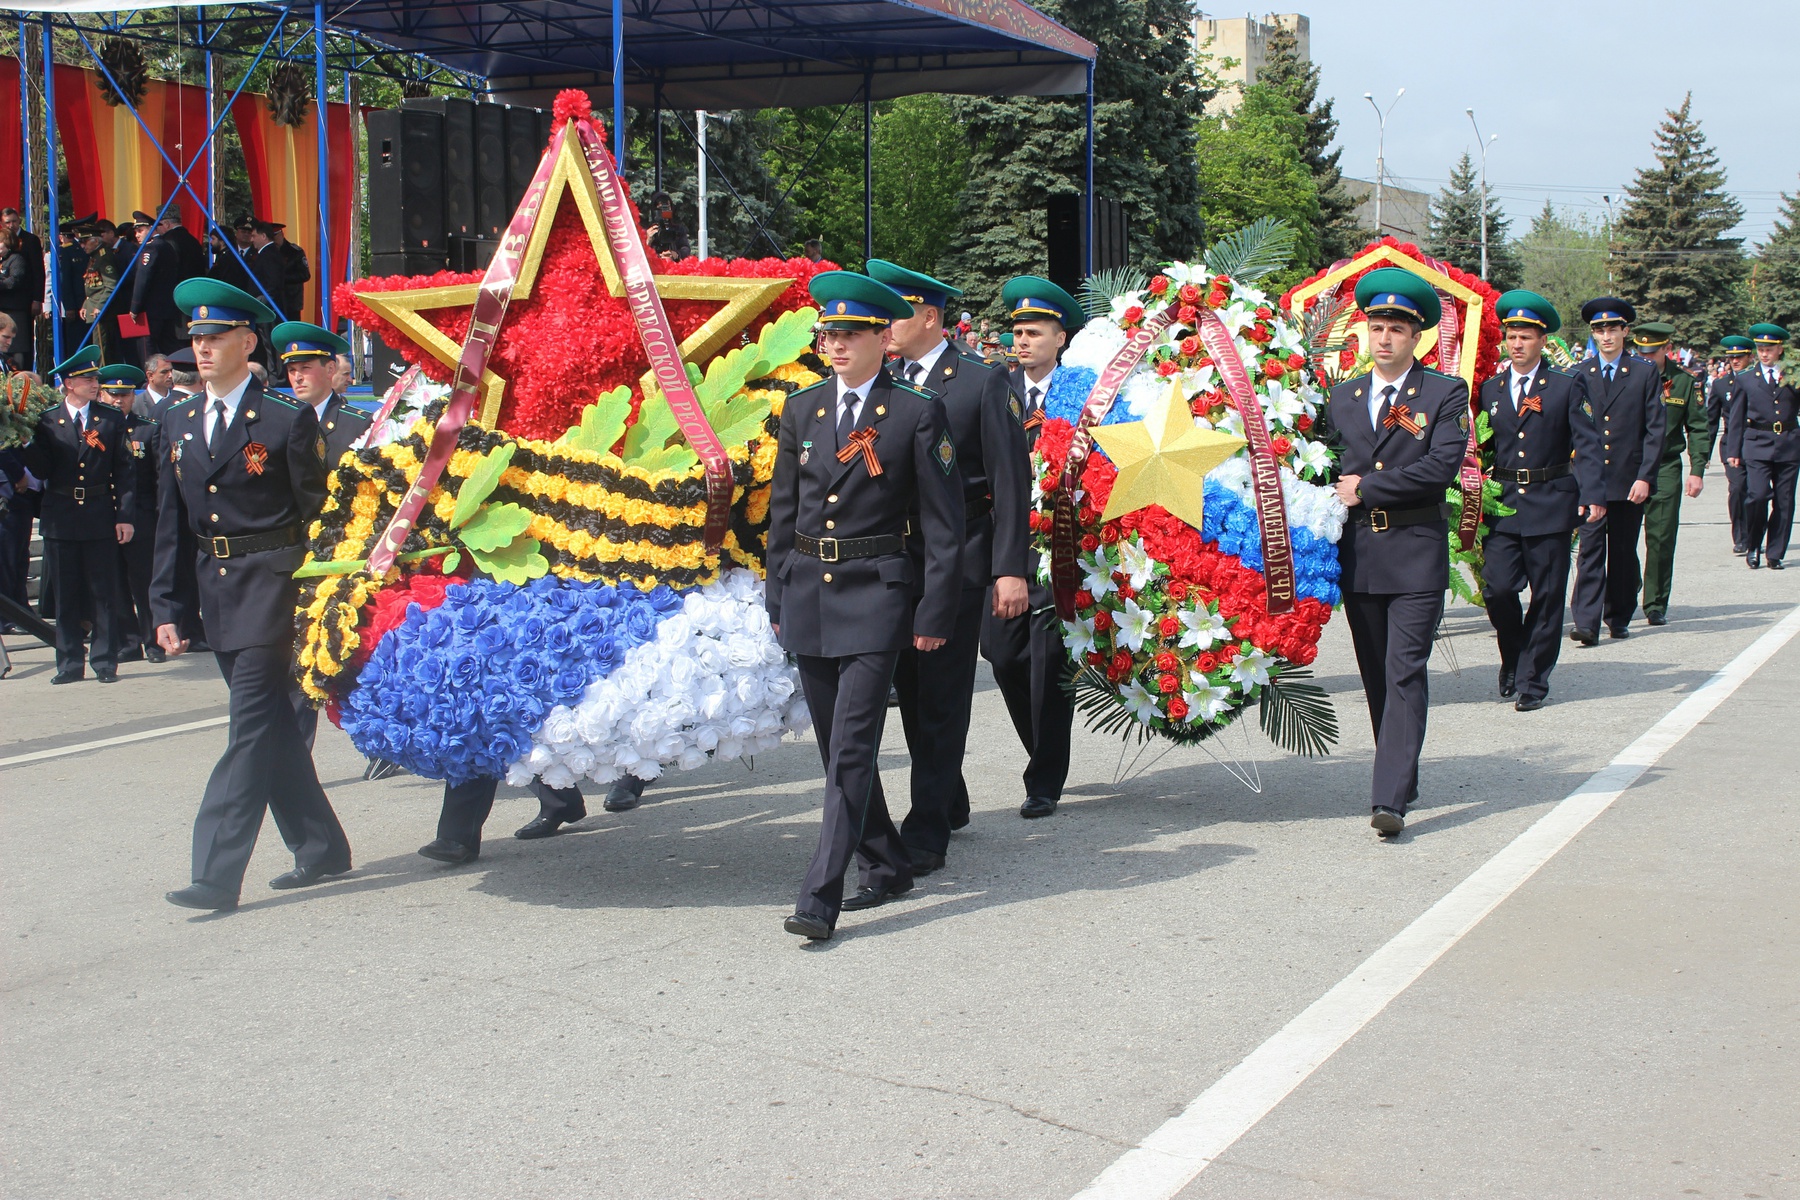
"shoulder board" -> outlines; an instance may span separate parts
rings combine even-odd
[[[1331,390],[1333,391],[1353,385],[1359,385],[1371,378],[1372,372],[1365,372],[1358,375],[1349,377],[1332,386]]]
[[[273,401],[298,412],[301,407],[298,403],[273,390],[265,390],[262,398],[266,401]]]
[[[835,375],[827,375],[826,377],[793,393],[792,396],[797,397],[805,395],[810,392],[826,386],[835,382]]]
[[[896,390],[903,391],[924,398],[930,398],[931,394],[904,380],[894,379],[891,386]]]
[[[1425,374],[1444,379],[1461,381],[1461,377],[1456,375],[1450,375],[1429,367],[1421,367]]]
[[[352,417],[367,422],[373,420],[374,414],[361,409],[346,405],[337,413],[341,417]]]
[[[136,418],[140,427],[143,426],[157,426],[160,424],[157,420],[142,418]]]
[[[1547,368],[1549,374],[1559,376],[1565,378],[1573,378],[1573,373],[1562,370],[1552,365]]]

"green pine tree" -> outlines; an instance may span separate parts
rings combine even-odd
[[[1800,193],[1783,193],[1781,208],[1770,236],[1760,249],[1752,268],[1750,290],[1753,319],[1774,322],[1800,334]]]
[[[1597,224],[1585,216],[1556,210],[1547,198],[1543,208],[1534,219],[1530,229],[1517,243],[1523,269],[1523,285],[1554,303],[1566,327],[1578,326],[1580,307],[1588,300],[1606,293],[1609,285],[1607,277],[1608,232],[1603,223]]]
[[[1634,303],[1640,319],[1674,323],[1680,341],[1708,345],[1741,327],[1745,315],[1741,287],[1748,272],[1741,239],[1725,235],[1742,220],[1743,207],[1725,191],[1726,176],[1691,110],[1691,92],[1677,110],[1670,110],[1655,134],[1656,166],[1639,170],[1628,190],[1615,234],[1614,271],[1620,295]]]
[[[1319,212],[1313,222],[1314,260],[1296,256],[1296,265],[1325,265],[1350,256],[1374,237],[1373,231],[1363,228],[1354,215],[1359,202],[1344,189],[1339,161],[1341,150],[1331,146],[1339,125],[1333,113],[1334,100],[1317,98],[1321,68],[1300,56],[1297,37],[1287,24],[1278,24],[1268,43],[1266,63],[1257,73],[1257,82],[1277,89],[1286,95],[1305,125],[1301,157],[1311,175]]]
[[[1479,178],[1471,154],[1466,151],[1452,170],[1448,185],[1431,201],[1425,252],[1470,273],[1480,275],[1482,254],[1481,193]],[[1502,292],[1519,286],[1524,273],[1516,249],[1508,241],[1509,221],[1492,195],[1487,204],[1488,282]]]
[[[767,257],[793,253],[798,212],[765,162],[766,148],[778,138],[778,109],[708,113],[708,250],[711,257]],[[663,111],[663,190],[669,193],[679,221],[686,227],[698,255],[697,172],[698,157],[694,111]],[[629,110],[626,178],[640,207],[648,202],[655,180],[655,111],[648,109]]]
[[[1127,213],[1131,262],[1139,266],[1193,257],[1202,239],[1195,160],[1195,124],[1207,95],[1197,82],[1190,38],[1192,10],[1184,0],[1043,0],[1036,7],[1096,44],[1095,184],[1097,194],[1121,203]],[[951,103],[970,140],[969,178],[962,197],[960,230],[942,264],[948,280],[967,289],[966,307],[997,317],[999,288],[1008,276],[1047,270],[1045,205],[1051,196],[1083,194],[1083,96],[997,98],[959,97]]]

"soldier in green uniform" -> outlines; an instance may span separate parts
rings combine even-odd
[[[1666,625],[1682,496],[1699,497],[1705,469],[1712,450],[1713,432],[1695,378],[1668,354],[1674,327],[1663,322],[1647,322],[1637,325],[1634,332],[1635,353],[1655,363],[1661,373],[1661,385],[1666,414],[1666,430],[1656,484],[1644,512],[1645,557],[1642,590],[1642,607],[1650,626]],[[1689,464],[1683,471],[1684,447]]]
[[[78,230],[81,249],[88,254],[88,264],[83,276],[84,295],[81,316],[93,326],[93,343],[99,347],[103,361],[115,363],[121,360],[123,347],[116,317],[121,310],[116,303],[110,304],[123,269],[113,251],[105,244],[99,224],[90,224]]]

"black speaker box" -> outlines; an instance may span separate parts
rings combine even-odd
[[[370,223],[369,228],[371,253],[378,255],[424,250],[444,251],[447,231],[444,211],[443,116],[433,112],[403,109],[374,111],[368,115]]]
[[[375,276],[412,276],[427,275],[450,269],[447,250],[432,249],[391,253],[371,252],[371,273]]]
[[[495,238],[503,232],[511,216],[512,208],[508,201],[506,106],[492,103],[481,103],[473,106],[474,152],[473,188],[474,192],[475,222],[471,232],[482,237]]]
[[[443,120],[442,154],[445,230],[449,234],[478,234],[475,201],[475,102],[448,96],[403,100],[402,111],[436,112]]]
[[[507,189],[508,201],[506,215],[508,220],[530,184],[546,146],[548,133],[547,124],[539,118],[547,115],[534,108],[508,105],[505,109],[505,142]]]
[[[1076,293],[1082,279],[1083,236],[1082,219],[1082,197],[1073,195],[1057,195],[1049,198],[1046,209],[1047,223],[1047,261],[1046,278],[1072,295]]]
[[[499,239],[452,234],[449,241],[449,269],[457,272],[485,271],[499,246]]]

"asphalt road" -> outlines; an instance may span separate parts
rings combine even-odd
[[[1141,762],[1084,732],[1065,805],[1044,822],[1016,817],[1022,754],[991,684],[978,693],[968,775],[977,811],[941,872],[899,903],[844,919],[833,943],[805,947],[781,931],[814,839],[820,767],[811,742],[660,785],[635,813],[593,815],[564,837],[526,844],[505,836],[536,812],[524,793],[503,793],[478,864],[446,870],[413,853],[433,833],[439,788],[412,777],[362,783],[362,761],[336,729],[322,727],[316,761],[358,854],[354,875],[301,893],[271,893],[263,883],[291,864],[268,826],[237,914],[198,917],[160,898],[186,882],[192,812],[224,734],[216,725],[6,766],[4,760],[222,716],[225,692],[209,659],[127,667],[118,686],[49,687],[50,653],[9,638],[19,669],[0,685],[0,1014],[0,1192],[9,1197],[1071,1197],[1248,1057],[1800,605],[1800,572],[1750,572],[1729,555],[1720,488],[1689,504],[1669,627],[1563,654],[1546,710],[1519,715],[1494,695],[1495,651],[1479,610],[1453,608],[1435,665],[1421,809],[1405,837],[1381,844],[1367,827],[1368,729],[1345,628],[1334,620],[1318,664],[1345,731],[1338,753],[1320,762],[1287,757],[1253,734],[1229,743],[1260,793],[1196,749]],[[1184,1196],[1800,1196],[1800,929],[1796,641],[1781,649],[1564,848],[1180,1192]],[[906,795],[907,756],[894,721],[882,763],[891,797]]]

